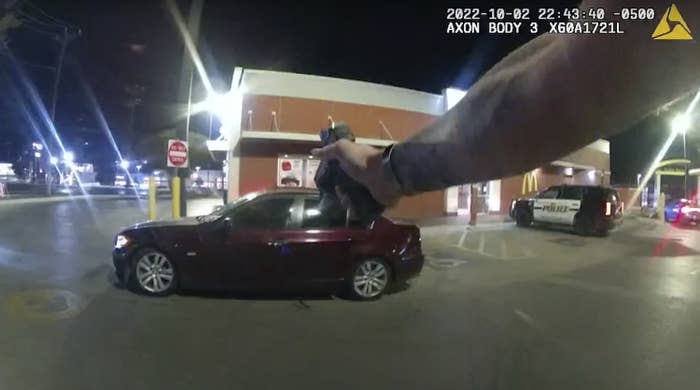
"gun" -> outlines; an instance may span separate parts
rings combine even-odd
[[[320,208],[322,212],[334,207],[343,207],[336,193],[336,187],[349,198],[352,216],[364,224],[368,224],[381,214],[386,207],[374,199],[368,189],[345,173],[336,159],[322,161],[319,166],[314,178],[317,187],[320,191]],[[321,147],[329,145],[341,139],[346,139],[355,143],[355,138],[349,126],[343,123],[336,123],[320,131]]]

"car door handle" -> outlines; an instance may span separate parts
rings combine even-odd
[[[282,246],[286,245],[288,242],[287,240],[281,239],[273,239],[275,240],[270,240],[267,244],[269,245],[267,246],[272,246],[276,248]]]

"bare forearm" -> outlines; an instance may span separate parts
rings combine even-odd
[[[626,35],[608,37],[542,36],[507,57],[484,76],[455,108],[415,137],[396,146],[392,154],[392,162],[404,193],[411,193],[438,189],[461,183],[481,181],[521,173],[563,156],[599,138],[623,130],[656,108],[696,87],[699,79],[700,58],[696,45],[678,42],[655,42],[650,39],[653,24],[627,26]],[[679,4],[687,21],[700,19],[699,7],[692,3]]]

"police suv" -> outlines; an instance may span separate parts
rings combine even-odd
[[[582,235],[606,235],[609,230],[622,223],[624,203],[616,190],[601,186],[571,185],[551,186],[534,197],[514,200],[511,205],[510,216],[516,221],[517,225],[522,227],[529,226],[534,223],[567,226],[572,227],[575,232]]]

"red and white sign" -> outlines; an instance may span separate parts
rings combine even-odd
[[[277,187],[303,187],[303,176],[304,170],[303,168],[304,162],[303,158],[299,158],[296,156],[292,157],[278,157],[278,166]]]
[[[168,140],[167,159],[167,166],[170,167],[180,168],[184,168],[188,166],[188,147],[186,141],[176,140]]]

